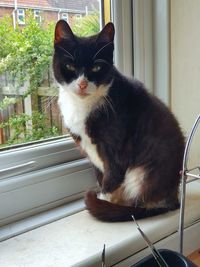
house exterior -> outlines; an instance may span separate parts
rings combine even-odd
[[[77,1],[71,0],[4,0],[2,1],[0,0],[0,18],[4,16],[4,15],[8,15],[12,17],[13,21],[13,26],[19,25],[21,26],[25,25],[26,21],[26,11],[31,9],[34,13],[34,16],[36,20],[41,23],[42,22],[47,23],[52,21],[56,21],[60,19],[64,19],[70,23],[72,22],[74,17],[78,18],[88,14],[95,10],[99,10],[101,0],[75,0]]]

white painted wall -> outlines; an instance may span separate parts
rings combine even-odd
[[[200,0],[171,0],[170,2],[171,28],[170,26],[171,34],[171,76],[171,108],[178,118],[186,134],[187,135],[195,119],[200,112]],[[193,145],[192,154],[192,165],[200,165],[200,129],[196,136],[195,144]]]

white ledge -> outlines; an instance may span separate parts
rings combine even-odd
[[[134,255],[136,260],[138,252],[144,250],[146,245],[137,230],[133,222],[119,223],[108,223],[100,222],[91,217],[86,210],[77,213],[36,229],[4,241],[0,243],[0,266],[3,267],[52,267],[79,266],[101,266],[101,254],[104,243],[106,245],[106,254],[107,266],[131,266],[119,263],[126,258],[125,262],[129,262],[134,263],[134,261],[127,260]],[[169,247],[166,240],[170,240],[170,236],[174,236],[176,251],[178,242],[177,234],[179,214],[178,210],[163,215],[138,221],[142,229],[153,243],[158,242],[162,239],[162,246]],[[200,242],[198,234],[200,234],[200,227],[198,221],[200,217],[200,211],[199,207],[200,199],[200,181],[196,181],[187,185],[186,215],[185,222],[186,226],[196,224],[195,234],[188,234],[193,240],[188,247],[194,249],[194,243],[200,248]]]

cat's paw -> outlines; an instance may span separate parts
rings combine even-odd
[[[90,210],[91,206],[97,201],[97,193],[94,191],[89,191],[87,192],[86,192],[84,200],[87,208]]]
[[[119,183],[118,183],[115,181],[108,180],[104,180],[102,186],[102,192],[105,193],[111,193],[116,189],[119,187]]]

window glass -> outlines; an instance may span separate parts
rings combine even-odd
[[[80,14],[76,14],[75,18],[76,16],[76,19],[81,19],[82,17],[82,15]]]
[[[61,16],[63,20],[64,20],[68,22],[68,14],[66,13],[62,13],[62,16]]]
[[[40,10],[34,10],[34,16],[35,20],[39,23],[41,23],[41,14]]]
[[[25,24],[25,13],[24,9],[18,9],[17,11],[17,15],[18,23],[21,24]]]
[[[56,21],[61,18],[67,20],[75,33],[80,36],[84,36],[94,34],[100,30],[100,18],[102,18],[100,5],[101,1],[97,0],[90,0],[76,1],[72,0],[60,1],[36,1],[24,0],[23,5],[26,9],[22,8],[21,1],[16,1],[16,6],[8,7],[9,0],[4,0],[5,6],[1,4],[0,9],[0,15],[3,11],[3,16],[0,20],[0,39],[1,43],[0,50],[0,149],[31,142],[64,135],[67,134],[59,110],[57,102],[58,90],[54,82],[51,65],[52,61],[54,29]]]

